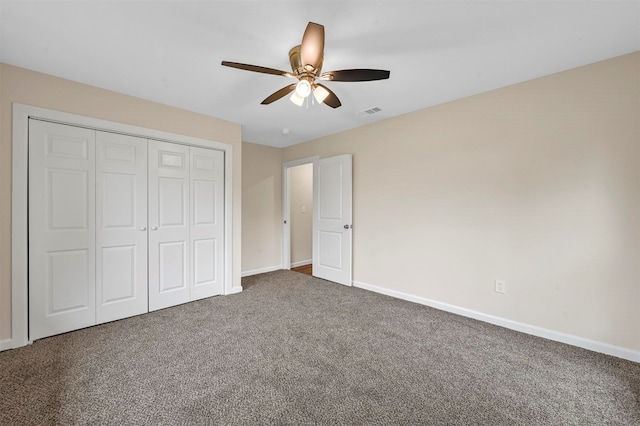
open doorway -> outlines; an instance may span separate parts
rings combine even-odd
[[[288,162],[283,164],[283,268],[305,273],[312,275],[312,239],[313,233],[312,229],[313,219],[313,162],[317,156]]]
[[[313,162],[301,165],[290,168],[290,207],[289,211],[290,231],[290,248],[291,270],[307,274],[312,276],[312,240],[313,210]]]
[[[352,286],[352,192],[352,154],[344,154],[320,160],[317,156],[283,163],[283,269],[292,269],[292,242],[294,237],[297,241],[298,236],[292,236],[292,219],[305,217],[300,221],[306,221],[311,215],[311,254],[312,264],[311,275],[323,279],[348,286]],[[292,206],[292,175],[294,168],[310,163],[313,167],[307,171],[300,168],[300,173],[295,173],[293,176],[307,176],[312,185],[311,200],[307,197]],[[295,261],[298,267],[308,262],[308,254],[301,250],[300,260]],[[300,237],[305,240],[309,237],[307,232]],[[310,202],[310,209],[305,205]],[[302,186],[308,186],[308,182]]]

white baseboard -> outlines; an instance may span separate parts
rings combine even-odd
[[[241,286],[237,286],[239,287],[232,287],[232,288],[229,293],[226,294],[229,295],[240,293],[243,290]]]
[[[21,343],[12,338],[8,339],[0,340],[0,352],[7,350],[14,349],[32,344],[32,341],[26,341],[23,343]]]
[[[363,289],[416,303],[459,315],[471,318],[520,332],[586,349],[593,351],[640,363],[640,351],[635,351],[630,349],[592,340],[547,329],[503,318],[425,298],[357,281],[353,281],[353,286]]]
[[[5,340],[0,340],[0,352],[6,350],[13,349],[14,347],[13,343],[13,339],[3,339]]]
[[[263,268],[262,268],[251,270],[241,272],[241,277],[246,277],[263,273],[270,272],[282,269],[282,265],[276,265],[278,266],[274,266]]]
[[[312,259],[308,259],[306,260],[300,261],[291,263],[291,267],[297,267],[312,264]]]

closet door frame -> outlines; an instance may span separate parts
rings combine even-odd
[[[12,181],[12,254],[11,339],[2,341],[0,345],[0,351],[24,346],[30,343],[28,332],[28,169],[28,127],[30,119],[35,119],[140,137],[223,151],[225,160],[224,207],[225,220],[224,229],[224,296],[242,291],[240,286],[233,287],[233,281],[232,184],[232,166],[233,150],[231,145],[224,143],[135,126],[32,106],[14,103],[13,108]]]

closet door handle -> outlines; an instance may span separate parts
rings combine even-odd
[[[142,227],[141,226],[140,231],[146,231],[147,228],[146,227]]]
[[[151,227],[151,230],[155,230],[154,231],[158,229],[157,227]]]

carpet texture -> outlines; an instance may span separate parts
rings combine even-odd
[[[0,424],[105,424],[130,425],[181,424],[309,424],[540,425],[640,425],[640,364],[549,341],[363,290],[349,288],[290,271],[279,271],[242,279],[245,291],[236,295],[216,297],[37,341],[33,345],[0,353]]]

